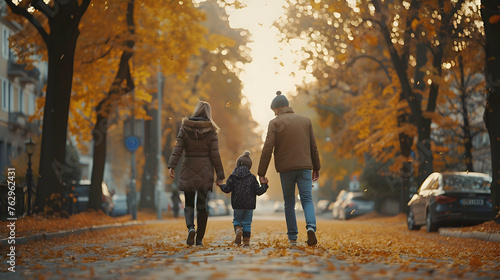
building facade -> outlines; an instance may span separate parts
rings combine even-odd
[[[25,153],[25,143],[30,137],[41,134],[41,122],[37,120],[29,121],[30,116],[34,114],[36,107],[36,99],[41,96],[46,77],[46,64],[40,63],[31,68],[17,63],[17,59],[9,46],[9,37],[21,28],[17,23],[11,22],[4,19],[6,13],[8,8],[2,0],[0,7],[0,33],[1,31],[0,42],[1,51],[0,60],[0,182],[5,182],[6,169],[10,167],[11,159]]]

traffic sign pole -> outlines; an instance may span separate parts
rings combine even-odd
[[[137,205],[136,182],[136,168],[135,151],[139,147],[139,142],[137,138],[134,134],[134,105],[135,97],[134,90],[132,90],[132,97],[131,120],[131,136],[127,137],[126,144],[130,145],[129,149],[131,152],[131,179],[129,188],[130,198],[129,207],[130,205],[130,212],[132,216],[132,220],[137,220]]]

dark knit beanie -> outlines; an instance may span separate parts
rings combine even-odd
[[[289,102],[285,95],[281,95],[281,91],[277,91],[276,94],[277,95],[273,100],[271,104],[271,109],[275,109],[280,107],[289,106]]]
[[[247,149],[237,160],[237,166],[245,165],[248,169],[251,169],[252,163],[252,161],[250,157],[250,153]]]

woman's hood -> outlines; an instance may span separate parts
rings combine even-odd
[[[213,125],[212,124],[208,119],[202,118],[185,118],[182,123],[184,130],[188,135],[189,136],[195,139],[198,139],[203,138],[209,134],[210,132],[214,131]]]

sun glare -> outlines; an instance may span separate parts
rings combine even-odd
[[[250,105],[253,117],[261,126],[261,130],[266,130],[269,121],[274,118],[274,114],[270,108],[271,101],[275,96],[276,91],[280,90],[288,97],[295,94],[296,84],[300,84],[307,76],[307,72],[299,70],[298,60],[302,58],[298,53],[303,42],[299,40],[293,40],[290,44],[279,43],[279,30],[272,23],[285,13],[283,6],[286,1],[251,0],[242,2],[247,6],[241,9],[228,9],[230,27],[248,29],[251,35],[249,46],[251,50],[252,62],[243,66],[240,78],[243,84],[243,94]]]

